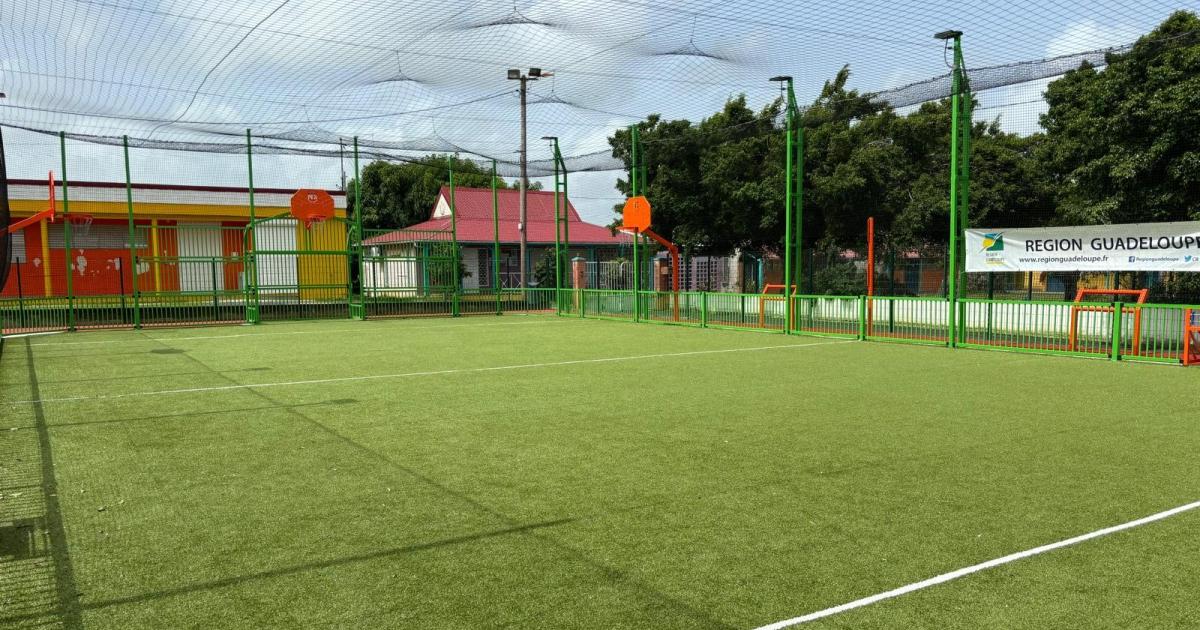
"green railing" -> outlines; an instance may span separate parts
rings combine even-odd
[[[703,313],[704,305],[704,294],[696,292],[682,292],[678,293],[645,291],[638,293],[641,318],[646,321],[652,322],[683,325],[698,326],[705,324]]]
[[[793,321],[790,329],[795,334],[852,338],[858,338],[861,333],[861,312],[862,298],[849,296],[793,296]]]
[[[925,344],[947,344],[949,340],[949,300],[940,298],[904,297],[873,297],[863,297],[864,337],[870,340]]]
[[[0,300],[0,317],[6,333],[146,326],[176,326],[193,324],[240,323],[249,320],[251,306],[269,318],[350,317],[347,305],[363,300],[367,317],[405,317],[528,313],[714,328],[765,331],[788,334],[825,336],[876,341],[960,346],[965,348],[1181,364],[1185,347],[1185,319],[1188,306],[1172,305],[962,299],[956,303],[956,330],[950,335],[949,301],[937,298],[792,295],[792,321],[788,323],[783,295],[641,291],[617,290],[493,289],[428,291],[408,289],[372,290],[361,295],[349,294],[346,285],[262,284],[245,289],[209,288],[190,292],[139,291],[135,294],[11,299]]]

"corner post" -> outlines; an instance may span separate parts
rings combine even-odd
[[[500,246],[498,212],[497,173],[497,161],[492,158],[491,181],[493,232],[493,254],[492,258],[493,268],[493,289],[495,293],[497,315],[502,314],[502,291],[500,277],[500,259],[501,251]]]
[[[128,135],[123,135],[122,140],[126,186],[126,196],[128,220],[128,246],[131,259],[131,288],[134,308],[133,317],[133,324],[136,329],[141,329],[139,295],[137,276],[138,268],[136,248],[136,235],[129,154]]]
[[[72,241],[72,231],[69,213],[68,181],[65,136],[65,132],[59,131],[61,166],[62,173],[61,180],[63,195],[63,212],[64,222],[63,226],[65,254],[66,288],[68,300],[68,329],[73,331],[76,327],[75,316],[75,308],[73,286],[73,273],[71,261]],[[47,259],[47,268],[49,267]]]
[[[452,307],[452,316],[457,317],[461,315],[460,309],[461,289],[461,272],[459,258],[459,250],[457,238],[457,218],[453,162],[453,156],[449,155],[447,159],[449,181],[451,220],[452,252],[451,259],[453,284]]]

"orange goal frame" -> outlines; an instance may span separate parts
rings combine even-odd
[[[787,286],[790,286],[791,292],[791,297],[798,295],[797,285],[772,284],[768,283],[763,286],[759,303],[759,328],[766,328],[765,317],[765,305],[767,301],[780,301],[788,298],[786,291]],[[773,296],[768,293],[774,290],[784,291],[784,295]],[[794,329],[795,319],[795,312],[792,312],[792,321],[787,323]]]
[[[1074,303],[1071,307],[1069,337],[1069,350],[1077,351],[1077,339],[1078,315],[1082,312],[1102,312],[1115,313],[1115,306],[1080,306],[1084,298],[1090,295],[1131,296],[1138,298],[1134,304],[1140,305],[1145,303],[1148,295],[1148,289],[1088,289],[1082,288],[1077,291]],[[1141,329],[1141,308],[1126,308],[1122,307],[1122,314],[1132,313],[1134,318],[1133,333],[1133,342],[1130,354],[1136,356],[1140,347]]]
[[[1184,366],[1200,365],[1200,310],[1190,308],[1185,310],[1184,331],[1184,342],[1182,362]]]

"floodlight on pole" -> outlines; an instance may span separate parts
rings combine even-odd
[[[527,285],[527,193],[528,187],[527,152],[527,83],[551,75],[540,68],[530,67],[527,75],[517,68],[507,69],[507,80],[516,80],[520,82],[520,139],[519,162],[520,166],[519,189],[519,220],[518,224],[519,240],[519,261],[520,269],[519,273],[520,287],[524,289]]]
[[[958,39],[963,35],[963,31],[953,30],[948,30],[937,33],[933,36],[935,39],[942,40],[947,40]]]

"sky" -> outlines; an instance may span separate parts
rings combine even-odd
[[[866,91],[886,90],[947,73],[943,44],[931,35],[945,29],[962,30],[966,62],[972,68],[1020,62],[1128,44],[1186,4],[1176,1],[1114,2],[932,0],[795,1],[791,0],[220,0],[0,0],[0,92],[0,125],[4,125],[10,177],[40,178],[63,169],[57,138],[24,128],[134,139],[129,161],[134,181],[245,186],[244,129],[255,134],[254,176],[257,187],[339,187],[343,170],[353,177],[353,160],[337,158],[338,139],[358,136],[365,147],[409,157],[432,151],[499,159],[508,175],[517,156],[519,100],[507,69],[539,67],[555,75],[529,84],[529,160],[549,158],[547,135],[558,136],[566,156],[604,152],[611,133],[652,113],[698,121],[741,93],[757,108],[780,95],[770,76],[793,75],[800,104],[809,103],[844,64],[851,66],[851,87]],[[1024,134],[1036,131],[1045,79],[980,92],[977,115]],[[66,166],[70,179],[121,181],[124,175],[120,147],[69,139]],[[613,186],[620,171],[571,173],[572,201],[587,220],[607,224],[620,197]],[[187,143],[222,151],[205,153],[139,148],[150,142]],[[267,146],[326,151],[329,157],[270,155]]]

